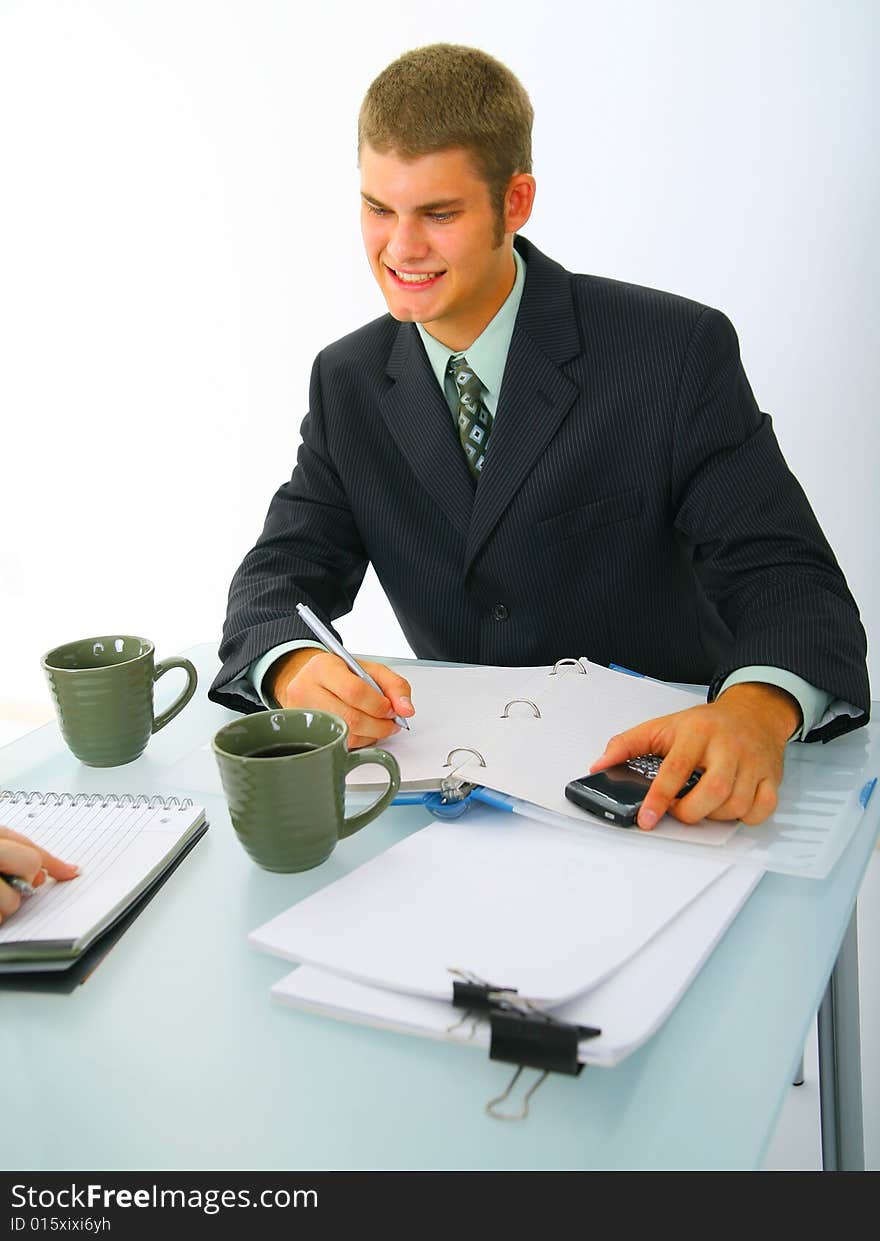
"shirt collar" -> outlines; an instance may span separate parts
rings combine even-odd
[[[465,352],[469,364],[478,376],[494,405],[497,401],[515,322],[524,287],[526,264],[515,248],[513,252],[516,270],[514,283],[510,293],[494,317],[471,345],[465,351],[453,351],[432,337],[419,322],[416,326],[424,345],[433,371],[442,390],[444,386],[449,359],[455,353]]]

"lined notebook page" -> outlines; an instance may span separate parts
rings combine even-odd
[[[16,914],[0,925],[0,953],[13,944],[75,944],[106,922],[170,862],[204,820],[201,807],[177,808],[77,804],[55,805],[18,805],[0,802],[0,821],[57,856],[80,867],[80,875],[66,883],[45,882],[32,897],[25,898]]]

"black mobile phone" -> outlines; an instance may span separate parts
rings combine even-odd
[[[634,826],[640,808],[662,761],[662,756],[646,755],[593,774],[587,774],[568,783],[565,788],[565,797],[573,803],[599,817],[624,827]],[[694,787],[703,772],[696,770],[676,796],[681,798]]]

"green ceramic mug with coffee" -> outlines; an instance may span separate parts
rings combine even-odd
[[[224,726],[214,735],[213,746],[234,830],[249,856],[264,869],[277,872],[301,872],[319,865],[329,857],[339,840],[348,838],[378,816],[388,806],[399,789],[400,771],[393,755],[375,746],[350,752],[345,745],[349,729],[340,716],[296,707],[247,715]],[[353,768],[372,762],[386,768],[390,785],[369,808],[345,817],[345,777]]]
[[[139,636],[111,634],[66,643],[46,653],[41,662],[53,697],[62,734],[71,752],[87,766],[108,767],[128,763],[140,757],[151,736],[171,721],[191,699],[197,687],[197,672],[191,661],[177,657],[156,662],[153,642]],[[154,709],[153,686],[162,675],[178,667],[186,673],[187,685],[169,707],[156,716]]]

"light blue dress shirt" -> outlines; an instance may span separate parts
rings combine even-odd
[[[458,415],[458,396],[455,384],[448,372],[449,359],[462,352],[466,354],[468,363],[483,386],[482,398],[487,410],[494,418],[511,339],[525,283],[525,262],[515,249],[516,274],[511,292],[494,317],[479,336],[466,350],[453,351],[434,338],[420,322],[416,325],[433,371],[445,396],[456,424]]]
[[[494,419],[511,339],[525,283],[526,265],[520,254],[514,250],[516,273],[510,294],[485,329],[465,351],[453,351],[434,338],[420,322],[416,325],[433,371],[449,405],[452,416],[457,420],[458,398],[454,383],[448,373],[449,358],[455,353],[465,352],[468,363],[482,383],[484,404]],[[799,703],[803,721],[789,740],[799,740],[820,723],[831,701],[831,695],[817,689],[802,678],[786,670],[768,666],[749,666],[735,670],[724,682],[719,694],[737,683],[756,682],[774,685],[789,692]],[[279,705],[262,688],[263,679],[273,663],[287,652],[305,647],[321,648],[319,643],[303,640],[280,644],[252,664],[246,675],[227,688],[268,707]]]

